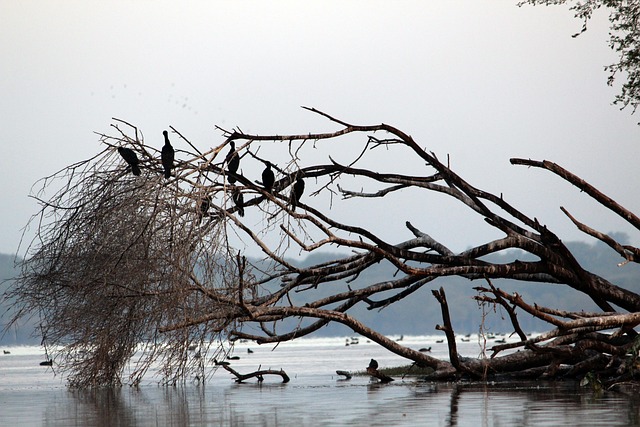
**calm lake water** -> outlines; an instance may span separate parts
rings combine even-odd
[[[573,383],[530,382],[506,385],[497,384],[439,383],[422,382],[411,378],[398,378],[389,384],[374,383],[365,375],[346,380],[336,374],[335,370],[362,371],[374,357],[382,367],[406,364],[404,360],[361,338],[358,345],[345,346],[345,338],[318,338],[283,344],[277,347],[237,344],[234,354],[241,357],[231,365],[242,374],[262,368],[284,369],[292,380],[283,385],[279,376],[267,377],[262,385],[253,380],[237,385],[229,373],[220,369],[204,387],[190,381],[179,387],[158,386],[158,379],[151,374],[141,387],[92,390],[67,390],[64,379],[54,375],[55,368],[38,366],[45,357],[40,347],[5,347],[11,354],[0,354],[0,426],[30,425],[71,426],[338,426],[346,425],[363,426],[616,426],[640,425],[640,399],[617,393],[605,393],[596,397],[588,388],[581,388]],[[437,343],[435,337],[405,337],[405,344],[413,348],[432,347],[433,356],[446,358],[446,345]],[[478,342],[472,338],[470,342],[460,343],[459,352],[472,358],[481,352]]]

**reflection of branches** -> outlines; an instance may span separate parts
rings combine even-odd
[[[134,383],[155,360],[163,360],[163,374],[171,381],[199,371],[203,364],[187,350],[195,346],[211,358],[223,350],[212,344],[217,339],[251,339],[261,343],[285,341],[309,334],[330,322],[338,322],[402,356],[435,369],[434,378],[448,378],[459,373],[474,376],[545,366],[560,356],[563,362],[579,363],[584,359],[566,349],[571,346],[598,331],[619,328],[620,346],[628,345],[640,306],[640,296],[585,271],[555,234],[499,197],[472,186],[405,133],[389,125],[357,126],[342,121],[310,108],[342,128],[334,132],[285,135],[259,135],[221,129],[224,143],[208,150],[200,149],[172,128],[189,150],[176,149],[175,178],[162,180],[158,150],[145,144],[137,128],[133,139],[116,125],[117,136],[99,135],[107,148],[95,158],[72,166],[42,181],[46,189],[57,179],[62,188],[48,200],[39,192],[43,205],[37,219],[39,227],[14,295],[20,298],[21,315],[35,308],[43,312],[48,336],[54,343],[72,343],[63,350],[77,385],[113,382],[141,342],[146,351],[133,378]],[[487,280],[489,288],[478,288],[480,301],[505,307],[525,351],[484,360],[458,358],[444,290],[433,293],[440,302],[451,352],[449,361],[442,361],[395,342],[353,316],[353,307],[382,308],[401,301],[444,275]],[[416,225],[405,221],[408,238],[390,241],[377,226],[369,228],[339,219],[339,208],[360,199],[377,200],[407,190],[446,195],[485,220],[484,224],[502,235],[457,254]],[[561,314],[534,306],[492,285],[494,277],[565,285],[590,296],[604,312],[591,317],[564,321]],[[325,140],[337,145],[347,136],[366,136],[362,149],[349,159],[342,159],[340,148],[335,148],[328,164],[303,164],[309,150],[318,149]],[[405,163],[415,162],[416,173],[406,166],[385,174],[366,166],[378,147],[402,155]],[[295,251],[312,252],[329,244],[350,249],[353,253],[306,267],[290,254]],[[516,310],[526,311],[558,328],[531,341],[517,323]],[[131,177],[114,148],[125,145],[134,149],[140,159],[141,177]],[[291,187],[300,175],[307,181],[307,191],[294,212],[290,199]],[[491,262],[492,254],[515,248],[530,261]],[[259,150],[265,142],[286,144],[284,158],[266,158]],[[365,282],[362,275],[378,264],[393,266],[396,273]],[[270,192],[256,178],[269,161],[277,177]],[[242,165],[230,173],[223,155],[232,141]],[[323,194],[343,196],[328,207],[315,202]],[[242,252],[247,246],[263,254],[263,259],[247,259]],[[626,260],[636,261],[634,249],[624,246]],[[613,304],[631,313],[613,313]],[[511,348],[496,346],[495,353]],[[296,318],[295,326],[283,321]],[[595,197],[606,206],[609,201]]]
[[[449,427],[454,427],[458,425],[458,413],[460,397],[462,392],[461,386],[454,384],[451,393],[450,403],[449,408],[449,412],[448,416],[446,420]]]

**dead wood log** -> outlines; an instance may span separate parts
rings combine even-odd
[[[440,304],[441,308],[443,321],[444,325],[436,325],[436,329],[445,332],[448,344],[450,361],[453,366],[458,372],[470,374],[474,377],[480,377],[482,375],[470,369],[462,363],[458,354],[455,339],[455,334],[451,322],[448,306],[444,290],[441,286],[439,290],[432,290],[432,293]]]
[[[367,373],[373,377],[378,379],[379,380],[383,383],[387,383],[395,380],[391,377],[383,373],[378,370],[378,363],[375,359],[371,359],[370,363],[366,370]]]
[[[339,376],[344,376],[346,380],[348,380],[352,378],[352,374],[350,372],[342,370],[336,370],[336,374],[341,375]]]
[[[377,369],[367,368],[367,373],[371,376],[379,380],[383,383],[387,383],[393,381],[395,380],[391,377],[387,375],[382,373],[378,370]]]
[[[246,374],[241,374],[233,369],[228,362],[219,362],[214,360],[215,366],[221,366],[236,377],[236,382],[239,383],[251,378],[257,378],[258,382],[264,382],[264,375],[277,375],[282,377],[282,382],[287,383],[291,380],[284,370],[280,369],[281,370],[260,370],[256,371]]]

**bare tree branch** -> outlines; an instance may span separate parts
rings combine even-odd
[[[31,219],[38,233],[26,248],[21,275],[7,296],[16,301],[14,321],[34,313],[40,316],[46,341],[61,348],[56,360],[76,387],[121,383],[125,364],[140,353],[129,382],[136,384],[152,364],[159,363],[166,385],[194,376],[202,377],[203,365],[227,354],[236,339],[249,339],[261,343],[277,343],[309,335],[330,322],[340,323],[394,353],[435,370],[432,379],[451,379],[462,375],[476,378],[519,372],[560,372],[547,366],[571,365],[577,375],[588,366],[596,370],[609,365],[628,372],[623,356],[633,345],[640,306],[640,296],[584,269],[554,232],[501,197],[475,187],[402,131],[387,124],[363,126],[350,124],[313,108],[306,108],[339,128],[332,132],[279,135],[245,134],[240,129],[221,131],[221,144],[207,149],[172,127],[176,155],[170,179],[164,179],[159,150],[146,144],[141,131],[126,122],[114,119],[114,135],[98,134],[105,147],[98,155],[44,178],[33,195],[40,203],[40,211]],[[432,291],[440,304],[449,347],[449,360],[440,360],[396,342],[356,317],[357,308],[380,309],[403,302],[414,293],[448,275],[489,282],[489,287],[476,287],[478,302],[503,306],[520,341],[495,346],[492,358],[463,358],[457,354],[454,331],[443,287]],[[378,204],[381,213],[388,196],[410,189],[416,197],[439,193],[480,218],[480,224],[499,233],[499,237],[457,253],[431,236],[427,225],[400,218],[387,218],[372,226],[349,222],[339,213],[361,197]],[[602,311],[588,314],[570,313],[524,301],[521,296],[493,286],[492,279],[507,279],[568,287],[593,299]],[[582,180],[552,163],[512,159],[512,163],[548,168],[578,186],[603,205],[635,224],[638,218]],[[369,161],[379,148],[416,166],[411,174],[400,163],[395,171],[372,170]],[[609,244],[629,262],[637,262],[638,251],[586,226],[564,211],[578,228]],[[555,328],[537,337],[529,338],[517,320],[518,312],[529,313]],[[329,246],[350,251],[327,261],[305,266],[299,254],[314,253]],[[332,143],[328,161],[306,162],[324,140]],[[524,257],[503,262],[492,261],[494,254],[513,249]],[[403,224],[406,236],[385,234],[385,220]],[[362,140],[354,155],[342,155],[340,144],[348,137],[349,142]],[[272,187],[263,184],[260,172],[267,166],[275,173]],[[368,274],[378,263],[394,268],[370,280]],[[281,149],[269,159],[259,148],[268,143]],[[137,159],[119,155],[119,147],[131,149]],[[140,175],[132,175],[134,164],[140,168]],[[609,338],[598,331],[614,331]]]

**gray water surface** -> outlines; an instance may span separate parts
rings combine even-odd
[[[236,349],[243,358],[233,362],[235,368],[244,373],[258,368],[258,363],[264,368],[285,369],[291,378],[290,383],[282,384],[279,377],[268,377],[262,385],[254,381],[237,384],[227,372],[220,371],[204,386],[190,382],[178,387],[159,386],[157,380],[151,379],[138,388],[126,387],[89,390],[69,390],[60,376],[54,376],[51,368],[38,366],[41,355],[18,349],[10,355],[0,355],[0,426],[30,425],[67,426],[400,426],[617,426],[640,425],[639,397],[617,393],[594,394],[592,390],[571,382],[527,382],[506,384],[484,383],[435,383],[399,378],[389,384],[374,383],[367,376],[357,376],[345,381],[335,374],[336,369],[354,370],[364,368],[372,356],[383,366],[399,363],[395,356],[373,344],[345,347],[342,341],[299,343],[295,346],[272,348],[255,348],[253,355],[246,355],[246,349]],[[469,354],[477,350],[469,347]],[[416,346],[426,345],[421,340]],[[434,347],[436,356],[440,350]]]

